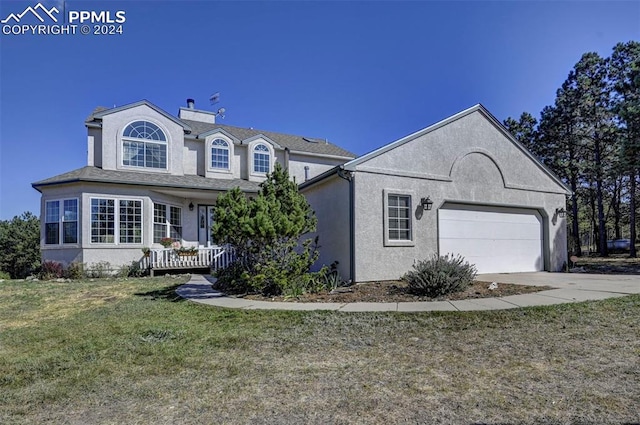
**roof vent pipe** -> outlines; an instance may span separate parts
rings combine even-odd
[[[194,109],[195,101],[194,99],[188,98],[187,101],[187,107],[190,109]]]

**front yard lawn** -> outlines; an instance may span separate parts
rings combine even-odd
[[[640,295],[595,302],[503,311],[408,314],[381,313],[293,312],[225,310],[176,299],[173,289],[187,277],[61,282],[0,282],[0,424],[68,423],[73,424],[187,424],[418,423],[466,424],[479,423],[569,424],[634,423],[640,422]]]

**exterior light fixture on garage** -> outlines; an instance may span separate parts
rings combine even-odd
[[[432,209],[433,202],[428,195],[426,198],[421,198],[420,206],[421,205],[423,209],[423,210],[428,211]]]
[[[561,218],[565,218],[566,214],[566,213],[565,209],[561,207],[556,209],[556,215]]]
[[[189,211],[193,211],[194,209],[194,205],[191,201],[188,207],[189,209]]]

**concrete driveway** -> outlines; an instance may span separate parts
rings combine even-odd
[[[599,291],[622,294],[640,294],[640,275],[611,275],[576,273],[560,273],[538,272],[532,272],[530,273],[512,273],[482,274],[478,275],[477,279],[482,281],[518,284],[537,286],[549,286],[562,289],[573,289],[587,291]]]

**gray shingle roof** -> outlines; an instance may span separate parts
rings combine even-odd
[[[241,141],[246,140],[261,134],[267,137],[282,147],[295,151],[300,151],[318,154],[332,155],[355,158],[356,155],[338,146],[321,139],[278,133],[260,130],[243,128],[220,124],[214,124],[182,119],[192,130],[192,135],[199,135],[215,129],[222,129]]]
[[[259,183],[238,179],[215,179],[192,175],[179,176],[156,173],[114,170],[105,170],[91,166],[86,166],[81,168],[46,179],[33,183],[32,186],[37,189],[44,186],[66,183],[81,182],[115,183],[146,186],[153,186],[175,188],[206,190],[227,191],[237,187],[246,192],[259,192]]]

